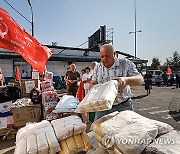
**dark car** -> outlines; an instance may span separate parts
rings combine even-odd
[[[58,90],[64,88],[66,88],[66,82],[64,81],[64,77],[62,76],[53,76],[53,84],[54,88]]]

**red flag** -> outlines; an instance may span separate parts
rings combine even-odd
[[[18,65],[17,67],[16,65],[16,75],[15,73],[16,80],[21,80],[21,75],[19,69]]]
[[[27,33],[24,29],[19,26],[9,14],[7,11],[1,8],[0,9],[0,47],[6,49],[13,51],[20,55],[28,62],[32,65],[32,67],[40,72],[43,72],[45,69],[45,65],[47,61],[53,53],[50,49],[38,42],[34,37]]]
[[[172,74],[172,71],[170,67],[168,65],[167,68],[166,72],[170,74]]]
[[[81,81],[78,87],[77,93],[77,97],[79,101],[82,101],[84,97],[84,85],[82,81]]]

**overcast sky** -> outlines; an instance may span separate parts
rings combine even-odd
[[[135,15],[134,6],[134,0],[31,0],[34,14],[34,33],[37,40],[44,44],[51,44],[51,42],[57,41],[59,46],[67,46],[76,47],[88,40],[88,37],[92,34],[102,25],[106,25],[107,28],[114,28],[114,45],[115,49],[134,55],[134,34],[129,34],[130,31],[134,31],[134,19]],[[164,63],[166,58],[172,56],[173,52],[176,51],[180,52],[180,0],[136,0],[136,13],[137,31],[141,29],[142,33],[137,33],[137,57],[144,59],[148,59],[150,64],[154,56],[160,59],[162,64]],[[24,19],[2,0],[0,2],[0,6],[9,12],[14,19],[28,32],[31,33],[31,24]],[[27,0],[6,0],[15,8],[24,15],[27,19],[31,20],[30,6],[28,4]],[[87,44],[81,47],[86,47],[89,45]]]

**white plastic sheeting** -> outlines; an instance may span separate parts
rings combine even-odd
[[[74,112],[76,109],[79,102],[74,96],[70,95],[64,95],[57,104],[54,111],[52,112],[57,113],[70,112]]]

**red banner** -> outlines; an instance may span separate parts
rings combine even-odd
[[[32,67],[40,72],[43,72],[45,69],[45,65],[47,61],[53,53],[50,49],[40,43],[32,36],[26,32],[23,28],[19,26],[9,14],[7,11],[1,8],[0,9],[0,47],[6,49],[13,51],[22,56],[27,62],[31,64]]]

